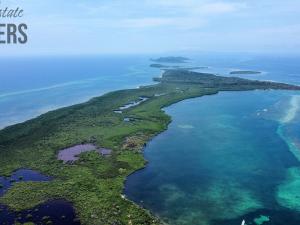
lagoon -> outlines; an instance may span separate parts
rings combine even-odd
[[[255,224],[255,221],[262,221],[260,218],[270,218],[270,221],[263,221],[264,225],[286,225],[287,217],[290,225],[296,225],[300,224],[299,204],[295,203],[299,186],[294,179],[299,178],[297,169],[300,165],[299,161],[289,147],[289,143],[278,134],[278,127],[285,126],[285,135],[292,124],[282,123],[282,118],[286,118],[290,111],[295,111],[293,92],[279,91],[252,91],[250,92],[222,92],[216,95],[187,100],[171,106],[165,109],[173,120],[168,130],[154,138],[147,146],[144,153],[149,163],[146,168],[135,173],[128,178],[125,193],[128,198],[150,210],[169,224],[178,225],[226,225],[241,224],[245,218],[246,224]],[[287,109],[281,107],[284,103]],[[292,119],[297,120],[298,115]],[[295,171],[291,176],[291,170]]]

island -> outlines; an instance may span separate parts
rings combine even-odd
[[[185,63],[190,60],[189,58],[177,56],[178,57],[174,56],[170,56],[166,57],[162,57],[155,59],[151,59],[151,61],[158,63]]]
[[[0,131],[0,176],[9,176],[19,169],[29,169],[40,173],[50,178],[48,181],[22,182],[15,182],[0,199],[0,204],[6,205],[12,210],[19,211],[35,207],[44,202],[59,199],[63,199],[71,203],[81,224],[91,225],[126,224],[154,225],[164,223],[148,211],[129,200],[123,195],[124,183],[129,175],[145,167],[146,163],[142,153],[144,147],[150,139],[167,129],[171,119],[162,109],[172,104],[186,99],[216,94],[221,91],[245,91],[258,89],[263,90],[273,89],[278,90],[300,90],[300,86],[274,82],[250,80],[241,78],[217,76],[212,74],[172,69],[164,71],[163,76],[153,79],[159,83],[134,89],[122,90],[111,92],[83,103],[48,112],[34,119],[8,127]]]
[[[174,66],[172,67],[176,69],[177,68],[183,70],[196,70],[203,69],[207,69],[210,67],[202,66],[188,67],[184,67]]]
[[[161,64],[150,64],[150,67],[157,68],[169,68],[169,66]]]
[[[235,71],[231,71],[230,74],[235,75],[240,75],[238,74],[243,75],[250,75],[253,74],[251,75],[260,74],[262,73],[260,71],[256,71],[244,70],[239,70]]]
[[[161,64],[150,64],[150,67],[162,69],[170,69],[170,68],[174,69],[189,70],[195,70],[204,69],[208,69],[208,67],[202,66],[189,67],[173,66],[169,66]]]

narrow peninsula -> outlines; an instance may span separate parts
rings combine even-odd
[[[18,211],[34,207],[46,201],[57,199],[64,199],[72,203],[81,224],[92,225],[123,225],[134,224],[145,225],[164,224],[145,209],[126,199],[123,193],[124,183],[128,175],[146,166],[146,162],[142,153],[142,149],[149,140],[166,129],[171,120],[169,116],[165,114],[162,108],[186,99],[208,95],[216,94],[220,91],[242,91],[259,89],[264,90],[270,89],[283,90],[300,90],[299,86],[280,83],[258,81],[232,77],[224,77],[206,73],[201,73],[174,69],[165,71],[161,77],[155,78],[156,84],[133,89],[116,91],[94,98],[87,102],[49,112],[29,121],[8,127],[0,131],[0,176],[9,176],[15,171],[21,168],[34,170],[52,178],[46,182],[17,182],[0,199],[0,204],[5,204],[12,210]],[[74,154],[67,158],[68,154]]]
[[[243,70],[237,70],[235,71],[231,71],[230,74],[235,75],[251,75],[259,74],[263,73],[259,71]]]

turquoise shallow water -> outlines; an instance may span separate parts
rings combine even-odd
[[[152,77],[160,73],[155,69],[149,67],[149,61],[147,56],[82,56],[78,57],[59,56],[55,57],[38,57],[0,59],[0,128],[30,119],[48,111],[62,107],[86,101],[93,97],[98,96],[111,91],[130,88],[135,88],[141,85],[152,83]]]
[[[93,55],[89,56],[57,56],[27,57],[0,57],[0,128],[35,117],[50,110],[86,101],[92,97],[101,95],[110,91],[128,88],[134,88],[140,85],[152,83],[152,77],[156,76],[160,74],[160,70],[148,66],[152,63],[149,58],[156,58],[152,55]],[[227,76],[231,70],[252,70],[263,71],[263,74],[253,75],[240,75],[244,77],[251,79],[274,80],[300,84],[300,72],[299,56],[287,56],[244,54],[212,53],[193,54],[188,53],[183,55],[191,58],[190,63],[178,65],[183,67],[206,66],[209,68],[197,70],[201,72],[217,73]]]
[[[297,93],[277,91],[254,91],[252,92],[229,92],[185,101],[167,108],[166,112],[174,118],[168,130],[157,137],[145,148],[145,156],[149,162],[146,168],[130,176],[126,184],[126,195],[173,225],[228,225],[241,224],[243,219],[248,224],[262,223],[268,225],[300,225],[300,174],[299,155],[300,137],[299,98],[292,96]],[[70,57],[57,57],[8,58],[0,60],[0,128],[34,117],[50,110],[80,102],[113,90],[136,87],[140,85],[152,83],[152,77],[160,74],[160,70],[149,67],[151,56],[90,56]],[[240,75],[250,79],[273,80],[300,84],[300,72],[299,56],[277,56],[234,54],[219,54],[189,55],[193,60],[185,66],[209,66],[198,71],[228,75],[231,70],[258,70],[264,73],[256,75]]]
[[[284,136],[293,131],[296,136],[292,121],[296,119],[297,112],[293,115],[288,117],[291,121],[284,121],[295,106],[290,104],[293,93],[280,91],[252,91],[250,92],[223,92],[216,95],[187,100],[167,108],[166,113],[172,116],[173,120],[168,130],[154,138],[145,149],[145,156],[149,163],[146,168],[130,176],[126,184],[126,195],[132,200],[149,209],[169,223],[174,225],[241,224],[244,218],[247,224],[255,224],[254,219],[258,222],[260,215],[269,216],[271,220],[263,224],[290,225],[300,224],[299,204],[297,200],[300,188],[296,178],[300,178],[298,168],[300,163],[289,147],[290,141]],[[284,130],[280,136],[280,129]],[[291,125],[294,129],[290,129]]]

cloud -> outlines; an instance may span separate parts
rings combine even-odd
[[[19,6],[24,9],[26,14],[23,19],[29,26],[29,43],[25,46],[4,46],[4,53],[25,51],[32,52],[63,52],[72,51],[80,53],[97,52],[136,52],[163,51],[183,49],[197,49],[210,51],[224,50],[259,50],[268,48],[273,51],[291,49],[298,51],[300,44],[297,37],[300,32],[298,28],[300,5],[293,0],[280,1],[268,0],[254,0],[250,1],[240,0],[115,0],[104,0],[98,1],[86,0],[63,1],[59,0],[2,0],[2,5]]]
[[[230,13],[241,10],[246,8],[248,6],[244,3],[242,2],[238,2],[216,1],[210,1],[188,0],[184,0],[186,1],[178,0],[150,0],[148,1],[152,4],[156,4],[156,5],[170,9],[171,8],[174,10],[184,11],[187,13],[194,13],[217,14]]]
[[[152,27],[169,26],[174,25],[175,20],[171,18],[134,18],[136,19],[131,19],[121,20],[120,22],[120,26],[127,28],[145,28]]]
[[[201,5],[195,10],[198,12],[200,12],[208,14],[218,14],[235,12],[240,10],[246,8],[246,4],[242,3],[237,3],[219,2],[211,2],[213,3],[209,3]]]
[[[140,18],[121,20],[119,22],[119,26],[123,27],[124,28],[150,28],[165,27],[169,29],[181,29],[185,30],[197,28],[201,27],[205,25],[205,21],[197,18],[174,17],[165,18],[161,17],[161,18],[154,17],[152,18]]]

